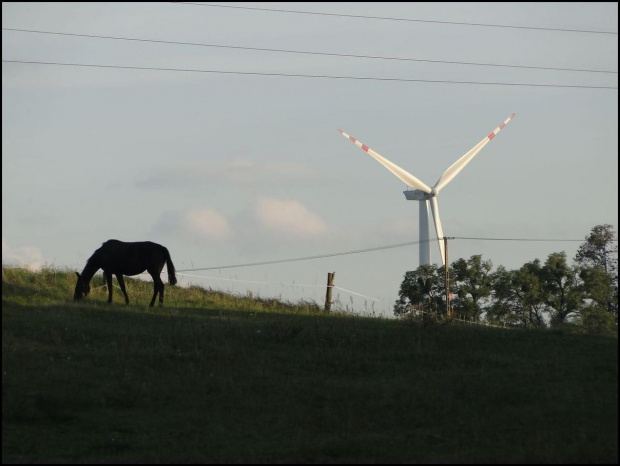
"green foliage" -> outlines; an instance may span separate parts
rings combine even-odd
[[[583,287],[579,286],[578,277],[578,271],[576,267],[571,267],[567,264],[565,252],[550,254],[540,272],[541,283],[543,295],[543,299],[550,313],[551,319],[551,325],[555,326],[567,321],[570,316],[574,317],[578,316],[585,297]]]
[[[579,277],[581,280],[585,298],[590,300],[605,308],[612,295],[612,278],[601,269],[596,267],[589,268],[583,267],[579,269]]]
[[[483,301],[491,295],[492,289],[492,277],[490,273],[492,269],[492,261],[483,261],[481,255],[474,255],[469,260],[459,259],[452,264],[452,269],[450,273],[451,280],[454,284],[454,288],[456,297],[452,303],[452,309],[456,315],[462,316],[468,320],[479,321],[483,310]]]
[[[518,270],[509,271],[501,267],[492,275],[494,294],[492,303],[487,312],[487,320],[494,323],[506,323],[512,326],[534,327],[538,328],[545,327],[544,316],[543,318],[544,308],[542,297],[542,286],[540,281],[541,269],[540,262],[536,260],[525,264]]]
[[[590,235],[586,238],[586,242],[580,246],[574,260],[580,265],[588,267],[598,267],[610,274],[617,273],[618,248],[614,243],[616,236],[612,225],[607,224],[603,225],[598,225],[592,228]]]
[[[602,304],[601,298],[605,300],[605,305],[608,311],[613,314],[617,326],[618,312],[618,251],[616,234],[612,225],[607,224],[603,225],[598,225],[593,228],[585,243],[581,245],[574,259],[582,269],[595,269],[600,271],[607,275],[610,289],[606,291],[607,295],[603,297],[599,292],[598,298],[594,298],[598,303]]]
[[[200,288],[166,287],[166,306],[150,308],[151,283],[131,281],[132,304],[126,306],[120,296],[109,306],[102,288],[81,303],[71,302],[75,276],[70,272],[3,270],[2,347],[2,463],[552,463],[616,463],[618,459],[618,338],[489,328],[457,324],[423,326],[409,319],[382,319],[323,313],[307,305],[296,306],[248,297],[228,296]]]
[[[450,288],[454,297],[451,303],[452,316],[471,321],[484,321],[494,324],[522,327],[551,328],[557,330],[598,334],[617,332],[618,286],[617,263],[617,247],[613,244],[616,235],[611,225],[599,225],[594,227],[575,257],[576,265],[569,265],[565,252],[550,253],[543,265],[539,259],[527,263],[517,270],[507,270],[501,266],[493,273],[491,261],[484,261],[480,255],[473,255],[469,260],[459,259],[450,265]],[[395,316],[407,315],[411,310],[424,311],[436,315],[437,310],[444,308],[443,296],[445,292],[444,269],[428,265],[406,273],[400,289],[400,296],[394,308]],[[613,325],[609,326],[609,319],[599,314],[603,307],[612,317]]]
[[[414,310],[420,310],[426,313],[431,313],[435,314],[444,312],[443,296],[445,295],[445,284],[443,267],[439,269],[434,265],[423,265],[414,271],[406,272],[404,279],[400,286],[399,297],[395,305],[394,310],[395,315],[402,316],[412,312]]]
[[[586,333],[597,335],[612,336],[617,334],[617,328],[614,322],[614,316],[608,312],[606,308],[598,304],[594,304],[583,309],[581,313],[581,323]]]

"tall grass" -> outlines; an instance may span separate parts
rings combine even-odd
[[[612,463],[618,461],[618,365],[617,338],[610,338],[451,325],[423,325],[415,322],[324,313],[317,305],[286,303],[229,295],[199,288],[166,287],[165,306],[149,308],[152,284],[128,279],[129,306],[116,289],[114,304],[106,304],[107,294],[95,280],[90,298],[77,304],[71,301],[76,276],[70,271],[46,270],[36,273],[3,267],[2,367],[3,462],[140,462],[275,463],[536,462]]]

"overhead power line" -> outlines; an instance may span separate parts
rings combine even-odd
[[[617,71],[553,67],[518,65],[472,62],[441,60],[425,59],[405,57],[396,57],[368,55],[322,52],[297,50],[266,48],[190,42],[125,37],[98,35],[36,30],[13,28],[2,28],[2,30],[7,31],[42,34],[89,38],[165,44],[174,45],[197,46],[204,47],[233,49],[294,54],[298,54],[352,58],[401,61],[478,66],[500,67],[558,71],[588,72],[595,73],[606,73],[617,74]]]
[[[471,237],[453,237],[453,239],[470,240],[496,241],[514,241],[537,242],[585,242],[585,239],[552,239],[530,238],[493,238]]]
[[[364,249],[349,251],[302,257],[286,259],[266,261],[242,264],[220,266],[179,270],[177,272],[185,272],[207,270],[213,270],[227,268],[233,268],[263,265],[267,265],[287,262],[291,262],[315,259],[354,254],[369,252],[386,249],[396,248],[423,243],[428,241],[423,240],[421,241],[416,241],[410,242]]]
[[[570,85],[552,84],[520,83],[492,82],[460,81],[397,78],[364,77],[358,76],[315,75],[257,72],[248,72],[216,70],[187,69],[154,67],[147,67],[97,64],[54,62],[15,60],[7,60],[3,59],[2,63],[9,63],[42,65],[84,67],[157,71],[185,72],[200,73],[245,75],[260,76],[273,76],[303,78],[312,78],[354,80],[408,82],[442,83],[455,84],[486,85],[533,87],[564,88],[599,89],[618,89],[617,87],[607,86]]]
[[[176,272],[186,272],[246,267],[262,265],[267,265],[325,258],[338,256],[364,253],[415,245],[426,242],[432,242],[437,241],[437,237],[432,239],[408,242],[363,249],[325,254],[301,257],[257,262],[240,264],[206,267],[178,270]],[[555,239],[533,238],[494,238],[472,237],[450,237],[450,239],[476,240],[483,241],[514,241],[537,242],[585,242],[585,239]]]
[[[225,8],[275,12],[311,15],[343,17],[363,19],[370,19],[409,22],[432,23],[437,24],[469,26],[505,28],[547,31],[582,33],[603,34],[618,34],[618,32],[608,31],[561,28],[543,27],[497,24],[462,22],[433,20],[406,18],[358,15],[318,12],[270,8],[263,8],[234,5],[209,4],[189,2],[169,2],[171,3],[196,6]]]

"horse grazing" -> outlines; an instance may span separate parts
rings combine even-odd
[[[103,243],[101,247],[94,252],[87,262],[81,274],[76,271],[77,279],[74,295],[74,301],[78,301],[90,293],[90,282],[95,273],[101,268],[107,283],[108,293],[108,303],[112,303],[112,274],[116,276],[121,289],[124,294],[126,305],[129,301],[122,275],[134,276],[146,271],[151,275],[154,285],[154,293],[150,304],[152,308],[159,292],[159,305],[163,306],[164,292],[164,284],[160,276],[165,263],[167,267],[169,285],[175,285],[177,281],[174,267],[168,249],[162,245],[151,242],[125,242],[112,239]]]

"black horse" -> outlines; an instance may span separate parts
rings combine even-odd
[[[167,266],[169,284],[174,286],[177,282],[174,266],[167,248],[159,244],[151,242],[127,242],[111,239],[102,244],[88,260],[86,265],[81,274],[75,272],[78,278],[74,294],[74,301],[80,300],[90,292],[90,282],[95,273],[102,268],[107,284],[108,292],[108,303],[112,303],[112,274],[116,276],[126,301],[128,305],[129,300],[122,275],[134,276],[146,271],[151,275],[154,285],[154,293],[149,306],[153,306],[157,295],[159,292],[159,305],[163,306],[164,292],[164,284],[160,277],[164,264]]]

